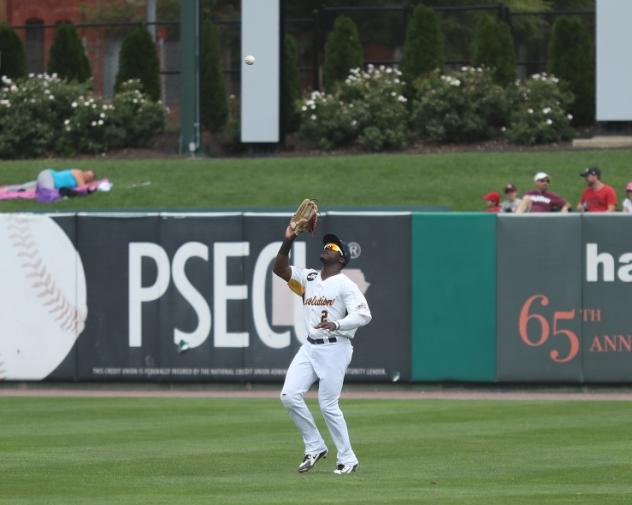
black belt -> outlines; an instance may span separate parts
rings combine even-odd
[[[315,339],[308,336],[306,340],[312,344],[323,344],[327,342],[332,343],[338,342],[336,337],[330,337],[322,339]]]

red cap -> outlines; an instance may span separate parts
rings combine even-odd
[[[517,189],[515,185],[511,183],[506,184],[506,185],[504,190],[505,194],[512,192],[517,192]]]
[[[497,205],[500,201],[500,195],[499,193],[494,191],[487,194],[483,196],[483,200],[484,199],[488,201],[495,202]]]

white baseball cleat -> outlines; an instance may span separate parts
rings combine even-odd
[[[336,468],[333,473],[338,475],[351,474],[351,473],[356,471],[358,464],[356,463],[357,464],[353,465],[338,464]]]
[[[314,454],[305,454],[304,459],[298,467],[298,472],[303,473],[308,471],[315,466],[315,464],[321,459],[325,459],[329,451],[325,450],[321,452]]]

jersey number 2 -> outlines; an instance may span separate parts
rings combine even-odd
[[[328,314],[327,310],[322,310],[321,315],[321,322],[327,322],[328,318]]]

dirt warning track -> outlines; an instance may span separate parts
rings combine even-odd
[[[542,400],[559,401],[632,401],[632,389],[554,389],[538,390],[505,388],[492,390],[481,388],[453,388],[445,389],[437,387],[420,388],[415,386],[383,387],[360,386],[355,385],[343,389],[342,399],[436,400],[492,400],[496,401],[509,400],[538,401]],[[50,386],[15,384],[0,384],[0,397],[124,397],[139,398],[143,397],[196,398],[278,398],[281,386],[260,386],[242,385],[197,387],[174,385],[154,387],[133,385],[110,387],[76,384],[65,386]],[[317,392],[313,390],[305,395],[311,399],[317,397]]]

